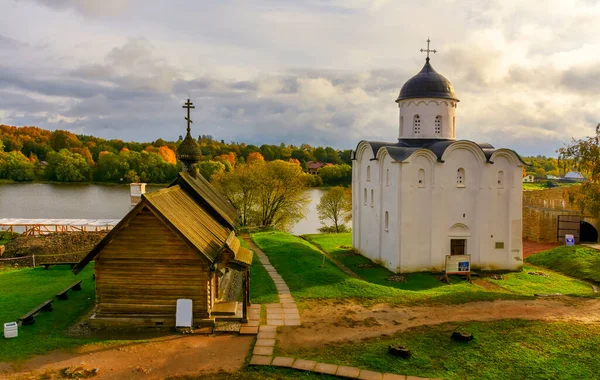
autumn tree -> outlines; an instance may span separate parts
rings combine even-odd
[[[66,149],[62,149],[58,152],[53,152],[48,155],[48,164],[47,169],[48,179],[64,182],[84,182],[92,180],[92,172],[91,167],[84,157],[77,153],[73,153]]]
[[[177,162],[175,152],[168,147],[166,146],[161,146],[158,150],[158,154],[168,163],[174,165],[176,165]]]
[[[210,161],[201,161],[196,165],[200,174],[207,180],[210,181],[213,176],[220,173],[225,172],[225,166],[222,162],[209,160]]]
[[[568,188],[567,192],[570,202],[578,206],[582,213],[587,213],[595,217],[600,217],[600,122],[596,127],[595,135],[578,140],[573,140],[572,143],[563,148],[559,149],[560,161],[567,160],[572,162],[576,169],[589,179],[580,186],[575,186]]]
[[[254,162],[264,162],[265,160],[262,154],[258,152],[253,152],[249,154],[246,160],[246,164],[250,164]]]
[[[243,225],[263,226],[267,227],[272,226],[282,229],[287,229],[294,223],[303,218],[306,212],[306,207],[310,200],[305,196],[309,175],[304,173],[299,165],[279,160],[268,162],[256,160],[250,164],[238,165],[232,173],[223,173],[214,177],[214,183],[218,190],[240,210]]]
[[[330,189],[322,196],[317,207],[318,216],[322,224],[326,226],[328,222],[332,222],[335,233],[344,232],[340,230],[344,227],[344,222],[351,220],[352,213],[351,212],[352,208],[351,197],[348,197],[348,193],[349,189],[337,186]]]

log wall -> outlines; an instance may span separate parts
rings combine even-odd
[[[191,298],[193,302],[194,320],[208,318],[210,311],[211,290],[209,274],[209,263],[207,259],[194,251],[166,226],[148,209],[144,209],[96,257],[96,318],[151,318],[162,317],[170,319],[175,317],[177,298]]]

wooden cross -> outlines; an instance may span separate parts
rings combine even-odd
[[[420,49],[421,52],[426,52],[427,54],[427,56],[426,61],[428,62],[430,58],[429,59],[429,54],[430,52],[434,53],[438,52],[435,49],[431,50],[430,49],[430,40],[428,37],[427,44],[427,49]]]
[[[185,117],[185,119],[188,123],[187,124],[187,132],[189,133],[191,128],[190,127],[190,123],[192,123],[193,122],[190,117],[190,109],[196,108],[195,107],[192,102],[191,103],[189,98],[188,97],[187,101],[184,106],[181,107],[187,109],[187,117]]]

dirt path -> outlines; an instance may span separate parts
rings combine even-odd
[[[357,340],[395,333],[409,328],[426,325],[435,325],[449,322],[484,321],[517,318],[536,320],[563,321],[575,321],[583,323],[600,323],[600,299],[578,299],[561,297],[559,298],[528,301],[509,301],[479,302],[457,305],[446,305],[422,307],[394,307],[384,304],[367,309],[360,305],[349,303],[329,303],[322,301],[308,302],[308,308],[302,312],[303,327],[281,327],[278,336],[280,346],[286,350],[293,350],[300,347],[316,347],[336,342]]]
[[[556,242],[536,242],[528,240],[523,240],[523,257],[526,258],[536,253],[551,249],[562,245],[562,243]]]
[[[49,375],[69,367],[82,367],[89,370],[98,368],[98,374],[92,379],[162,379],[168,376],[197,375],[222,371],[233,372],[242,368],[253,338],[248,336],[220,336],[212,337],[196,335],[194,336],[172,336],[156,339],[143,343],[128,343],[113,345],[88,345],[73,353],[58,351],[45,355],[36,357],[24,363],[19,372],[14,372],[8,364],[0,363],[0,379],[37,379],[44,373],[48,374],[46,378],[54,378]]]

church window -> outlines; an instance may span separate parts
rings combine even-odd
[[[441,134],[442,124],[442,118],[439,114],[435,119],[435,134]]]
[[[503,171],[499,171],[498,174],[497,182],[498,188],[504,188],[504,173]]]
[[[375,190],[371,189],[371,199],[370,206],[373,207],[374,205],[374,191]]]
[[[418,176],[418,187],[425,187],[425,173],[424,169],[419,169]]]
[[[367,203],[367,190],[365,187],[364,192],[363,200],[365,206]]]
[[[457,172],[457,187],[465,187],[466,184],[465,171],[463,168],[459,168]]]
[[[464,255],[466,252],[466,239],[451,239],[451,243],[450,252],[451,255]]]
[[[389,214],[387,210],[385,213],[385,221],[384,219],[385,225],[385,231],[389,231]]]
[[[420,134],[421,126],[421,120],[419,115],[418,114],[414,116],[413,124],[414,130],[414,134],[416,135]]]
[[[370,166],[367,166],[367,182],[370,182],[371,172]]]
[[[386,186],[389,186],[389,169],[386,169]]]

